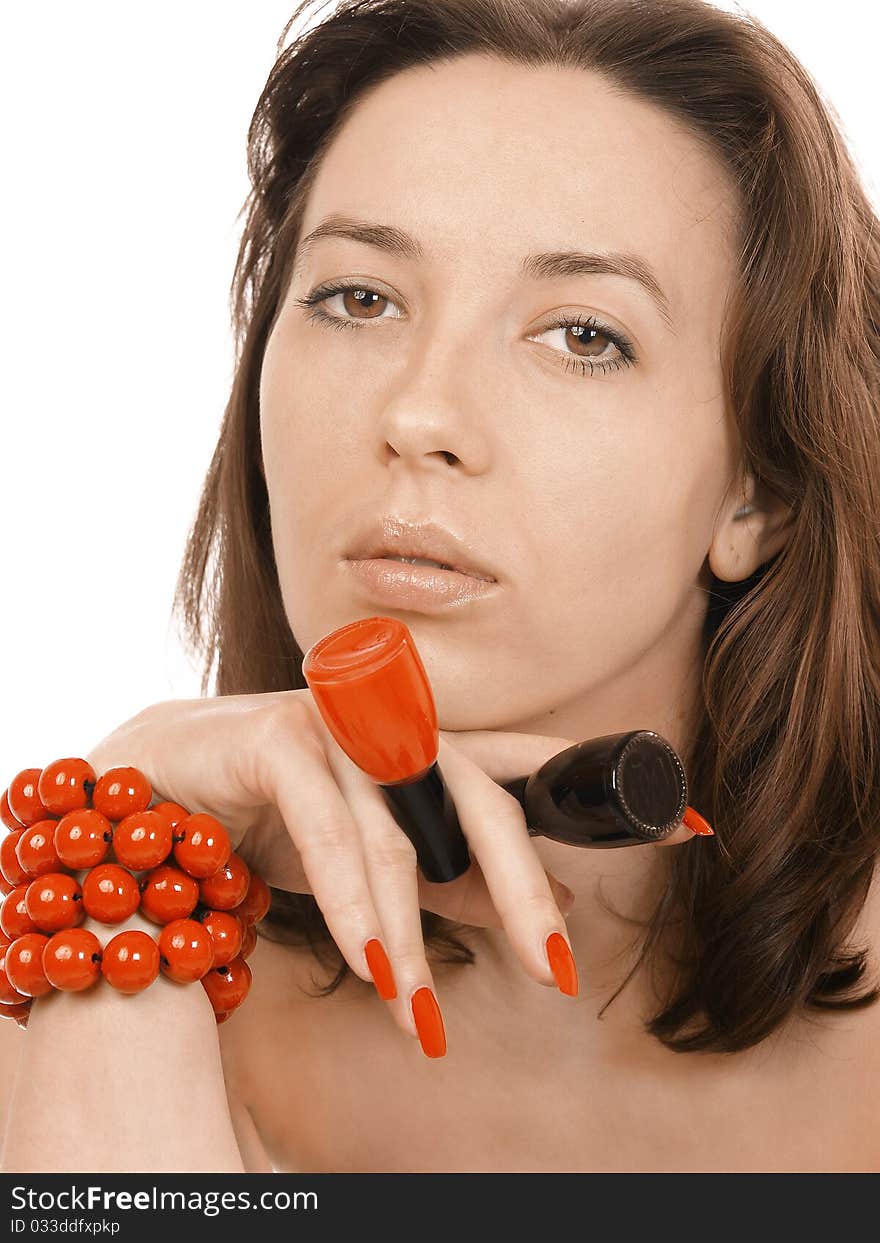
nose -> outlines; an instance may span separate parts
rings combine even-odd
[[[450,466],[469,476],[486,472],[490,461],[490,435],[485,414],[486,397],[478,398],[472,395],[462,363],[452,356],[442,363],[435,352],[432,364],[423,359],[423,366],[411,368],[390,395],[386,392],[377,432],[380,454],[391,466],[397,463],[419,471],[444,471]]]

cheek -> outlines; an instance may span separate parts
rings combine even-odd
[[[339,487],[338,469],[348,456],[333,443],[334,427],[326,387],[314,381],[315,370],[299,348],[295,352],[276,331],[267,344],[260,379],[260,429],[274,553],[285,610],[296,637],[308,624],[313,601],[320,598],[319,586],[311,581],[315,543],[326,538],[328,503]]]
[[[521,614],[524,624],[523,651],[534,645],[549,657],[555,649],[564,665],[577,650],[581,662],[601,668],[634,661],[691,600],[708,547],[715,482],[707,477],[718,468],[715,444],[693,432],[693,422],[658,403],[655,396],[649,424],[642,412],[594,418],[581,435],[545,452],[539,464],[532,460],[520,483],[528,499],[522,510],[525,519]]]
[[[608,409],[584,419],[582,424],[529,455],[527,469],[521,470],[520,488],[529,499],[524,509],[534,565],[543,576],[549,572],[550,586],[565,584],[587,590],[600,583],[622,588],[656,560],[667,560],[672,549],[680,549],[681,522],[686,511],[683,481],[688,469],[681,461],[683,428],[661,434],[656,430],[664,423],[670,428],[671,420],[648,421],[643,413]]]
[[[345,420],[333,412],[344,412],[345,387],[340,381],[338,394],[326,380],[323,369],[311,358],[309,349],[297,341],[296,348],[285,338],[282,319],[267,344],[260,379],[260,422],[263,458],[273,524],[282,519],[285,531],[293,533],[303,523],[308,524],[339,486],[339,473],[350,459],[345,439]]]

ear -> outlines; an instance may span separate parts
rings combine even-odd
[[[736,582],[749,577],[784,547],[790,537],[793,527],[793,514],[791,508],[766,486],[758,483],[753,474],[747,473],[739,482],[739,488],[731,488],[720,508],[708,556],[709,568],[721,581]]]

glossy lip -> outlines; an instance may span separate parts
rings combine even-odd
[[[499,586],[496,580],[489,581],[451,570],[442,570],[424,566],[415,566],[381,558],[346,559],[343,563],[370,601],[394,608],[408,609],[419,612],[433,612],[468,603],[490,595]]]
[[[345,554],[349,562],[382,561],[385,566],[399,564],[386,561],[389,556],[417,557],[434,560],[451,568],[446,570],[401,565],[403,569],[423,570],[435,576],[454,574],[474,580],[495,583],[497,579],[490,569],[481,564],[465,542],[445,528],[431,521],[419,522],[396,516],[383,516],[361,531]]]

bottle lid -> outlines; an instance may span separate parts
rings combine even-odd
[[[376,616],[348,624],[323,637],[304,654],[303,673],[327,729],[353,762],[377,782],[388,784],[417,780],[434,764],[440,744],[436,709],[427,675],[408,627],[398,619]]]

